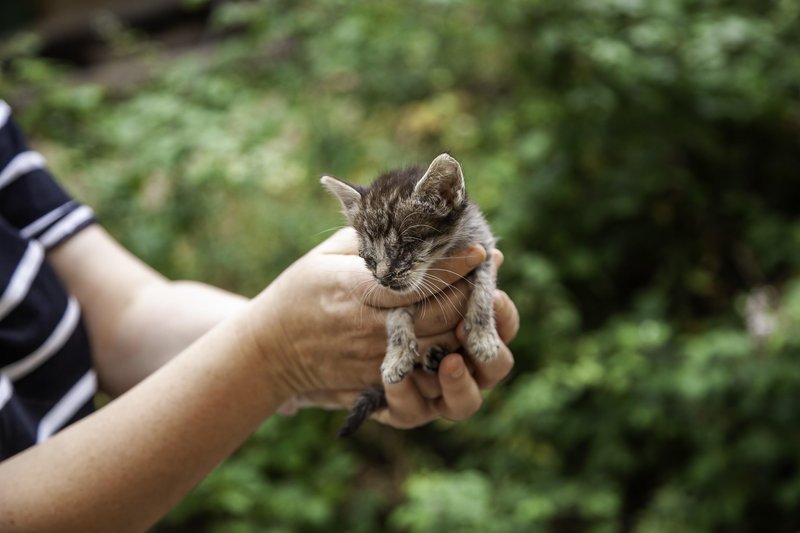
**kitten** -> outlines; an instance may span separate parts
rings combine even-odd
[[[470,274],[472,289],[464,318],[466,329],[466,352],[478,361],[487,362],[496,356],[500,346],[493,314],[493,294],[496,282],[491,264],[491,255],[495,241],[487,222],[476,205],[467,197],[462,170],[459,162],[447,154],[440,154],[429,166],[388,172],[367,187],[352,185],[327,175],[321,178],[322,184],[339,198],[347,218],[358,234],[360,249],[359,254],[379,284],[395,291],[420,293],[429,297],[432,275],[429,271],[434,262],[474,243],[484,245],[488,258]],[[415,304],[407,307],[392,309],[387,318],[387,351],[381,369],[383,383],[398,383],[415,367],[419,353],[414,328]],[[341,437],[353,433],[371,413],[387,406],[383,386],[364,391],[355,403],[339,433]],[[452,351],[453,347],[437,347],[422,356],[422,368],[436,373],[441,358]]]

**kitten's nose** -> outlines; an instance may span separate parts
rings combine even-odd
[[[378,277],[378,280],[381,285],[386,287],[390,287],[394,281],[396,276],[392,273],[388,273],[383,276]]]
[[[375,276],[380,280],[383,285],[385,280],[389,281],[391,277],[389,265],[383,263],[379,263],[376,267]]]
[[[387,267],[382,268],[379,266],[376,270],[376,277],[378,281],[381,285],[386,287],[390,287],[395,280],[397,275]]]

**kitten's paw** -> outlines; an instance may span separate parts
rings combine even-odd
[[[384,383],[391,384],[395,384],[401,382],[406,375],[413,369],[415,361],[417,357],[417,344],[414,339],[400,345],[388,347],[386,356],[381,366],[382,379]]]
[[[382,379],[385,384],[396,384],[401,382],[404,378],[413,368],[413,362],[410,366],[405,364],[404,361],[396,361],[389,363],[385,362],[382,364],[381,369]]]
[[[466,343],[466,347],[468,354],[481,363],[485,363],[494,359],[497,355],[500,349],[501,341],[495,329],[474,329],[468,332]]]
[[[431,347],[427,353],[423,357],[422,367],[426,371],[434,374],[438,373],[439,366],[443,358],[452,351],[446,346],[440,345],[436,345]]]

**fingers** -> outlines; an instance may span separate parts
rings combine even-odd
[[[418,304],[415,316],[415,330],[418,336],[430,336],[453,330],[463,318],[470,293],[470,287],[465,279],[460,281],[423,301]]]
[[[430,336],[420,337],[418,334],[418,354],[426,354],[430,353],[431,349],[436,349],[436,351],[444,351],[444,353],[454,352],[461,346],[461,342],[457,337],[453,330],[449,330],[443,333]]]
[[[514,361],[513,354],[505,344],[502,344],[497,356],[492,360],[486,363],[481,363],[475,362],[473,372],[474,378],[479,388],[484,389],[491,389],[501,381],[507,377],[514,365]]]
[[[339,230],[311,251],[314,252],[329,255],[358,255],[358,239],[355,231],[352,227],[348,226]]]
[[[492,250],[492,257],[494,270],[496,275],[497,272],[504,262],[504,254],[500,250],[496,248]]]
[[[446,288],[433,293],[426,299],[418,303],[418,311],[415,324],[418,335],[428,335],[451,329],[463,318],[471,290],[471,282],[462,278],[454,278],[452,284]],[[492,259],[492,267],[496,275],[497,271],[504,261],[504,255],[498,250],[493,250]],[[476,245],[470,248],[473,260],[481,262],[486,258],[483,247]],[[440,278],[440,282],[452,277],[452,271],[440,274],[449,278]],[[426,316],[426,311],[430,311],[430,315]],[[503,304],[508,305],[510,301]]]
[[[443,359],[440,365],[439,374],[442,396],[433,401],[436,409],[443,416],[451,420],[462,420],[474,414],[480,407],[482,403],[482,398],[478,384],[471,376],[462,357],[457,354],[450,354]]]
[[[434,400],[442,396],[442,390],[439,378],[437,375],[420,369],[413,371],[410,378],[414,380],[416,386],[422,397],[428,400]]]
[[[506,377],[514,366],[514,356],[505,344],[501,344],[496,357],[490,361],[484,363],[480,363],[476,361],[471,361],[474,366],[472,372],[478,385],[482,389],[490,389],[496,385]],[[456,330],[456,337],[462,345],[466,340],[464,330],[464,325],[462,322]],[[498,332],[500,331],[500,320],[497,320]],[[516,334],[516,327],[513,327],[513,333]],[[510,326],[502,326],[505,328],[510,328]],[[500,335],[505,343],[502,333]]]
[[[465,249],[455,251],[448,257],[435,262],[428,269],[429,276],[426,276],[431,291],[435,292],[463,278],[483,262],[486,258],[486,250],[480,244],[475,244]]]
[[[432,421],[438,417],[430,402],[423,397],[414,380],[407,378],[397,384],[385,384],[387,402],[389,407],[374,414],[373,418],[383,423],[402,429],[408,429],[422,425]]]
[[[467,366],[459,354],[450,354],[442,360],[438,375],[428,374],[416,370],[410,377],[395,385],[386,385],[386,391],[389,408],[375,414],[374,419],[401,428],[410,428],[422,425],[441,417],[453,420],[463,420],[474,414],[481,406],[483,401],[479,386],[468,370]]]
[[[402,302],[409,300],[410,298],[378,284],[374,277],[369,271],[361,258],[356,255],[341,255],[335,252],[324,257],[324,269],[336,282],[342,290],[344,297],[356,300],[375,309],[381,309],[408,305]]]
[[[503,290],[496,290],[494,296],[494,308],[497,331],[501,339],[506,343],[510,342],[516,335],[518,331],[520,322],[518,310],[508,295]]]

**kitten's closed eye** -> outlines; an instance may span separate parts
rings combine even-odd
[[[375,259],[370,255],[362,251],[360,253],[359,251],[359,256],[363,259],[368,267],[373,270],[375,269],[377,264]]]

